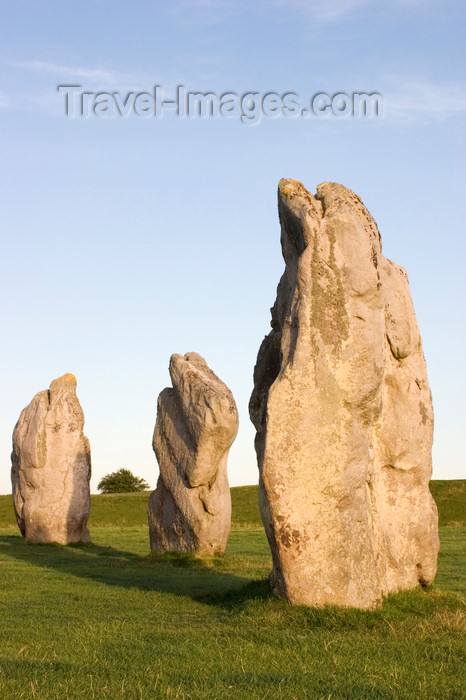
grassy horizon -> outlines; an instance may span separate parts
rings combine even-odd
[[[89,528],[105,525],[141,526],[147,524],[147,516],[146,507],[151,490],[133,493],[113,494],[91,494],[92,507],[89,522]],[[457,479],[453,480],[431,480],[430,489],[438,507],[439,513],[439,526],[459,526],[466,525],[466,479]],[[232,505],[232,527],[262,527],[257,497],[258,485],[246,485],[237,487],[231,487]],[[13,507],[11,494],[0,495],[0,527],[17,527]]]

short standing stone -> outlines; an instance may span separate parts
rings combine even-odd
[[[11,473],[15,513],[21,533],[30,542],[56,542],[62,544],[88,542],[90,538],[87,523],[91,507],[89,482],[91,474],[90,448],[88,439],[83,435],[84,415],[76,393],[76,379],[71,373],[52,381],[49,390],[38,393],[22,412],[13,432],[12,468]]]
[[[153,439],[153,447],[157,457],[160,473],[156,489],[149,499],[149,527],[151,550],[156,551],[193,551],[204,555],[224,551],[231,526],[231,500],[227,474],[227,456],[238,431],[238,413],[232,393],[210,369],[204,359],[196,353],[189,353],[184,356],[173,354],[170,361],[170,371],[173,387],[164,389],[158,397],[157,417]]]
[[[280,180],[278,196],[282,249],[286,265],[272,312],[272,330],[261,344],[254,373],[254,389],[250,403],[250,416],[256,428],[256,446],[260,475],[260,507],[273,557],[272,590],[292,603],[319,606],[330,604],[367,608],[379,605],[383,594],[431,583],[435,575],[438,549],[437,509],[427,486],[431,475],[433,414],[424,356],[405,271],[382,256],[380,236],[376,224],[357,195],[337,183],[322,183],[313,197],[297,180]]]

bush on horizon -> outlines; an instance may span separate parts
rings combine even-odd
[[[97,488],[104,494],[117,493],[137,492],[147,490],[150,488],[145,480],[132,474],[132,472],[128,469],[122,468],[105,476],[100,480]]]

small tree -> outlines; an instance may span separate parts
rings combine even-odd
[[[103,493],[116,493],[135,492],[148,490],[149,486],[145,480],[134,475],[127,469],[122,468],[117,471],[104,476],[100,481],[97,488]]]

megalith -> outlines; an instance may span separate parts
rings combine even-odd
[[[231,500],[227,472],[228,453],[238,431],[238,413],[233,396],[228,388],[214,373],[200,355],[192,352],[183,356],[176,354],[171,356],[169,369],[173,387],[164,389],[158,397],[157,416],[153,439],[153,447],[158,461],[160,472],[156,489],[151,495],[148,509],[151,551],[192,551],[203,555],[224,551],[231,526]]]
[[[406,271],[382,256],[379,229],[359,197],[341,185],[327,182],[318,186],[314,197],[299,181],[284,179],[279,182],[278,203],[285,271],[279,282],[271,322],[272,330],[261,344],[254,372],[254,387],[250,402],[250,415],[256,429],[255,444],[260,475],[259,488],[260,508],[273,558],[272,591],[294,604],[321,606],[329,604],[363,608],[378,607],[384,594],[431,583],[435,577],[439,542],[437,509],[429,490],[433,420],[432,404],[421,340],[412,304]]]
[[[39,392],[22,412],[13,432],[13,445],[11,474],[14,508],[20,531],[27,541],[46,543],[54,542],[64,544],[91,541],[87,525],[91,505],[90,494],[91,461],[89,441],[83,434],[84,414],[76,394],[76,378],[70,373],[51,381],[49,390]]]

